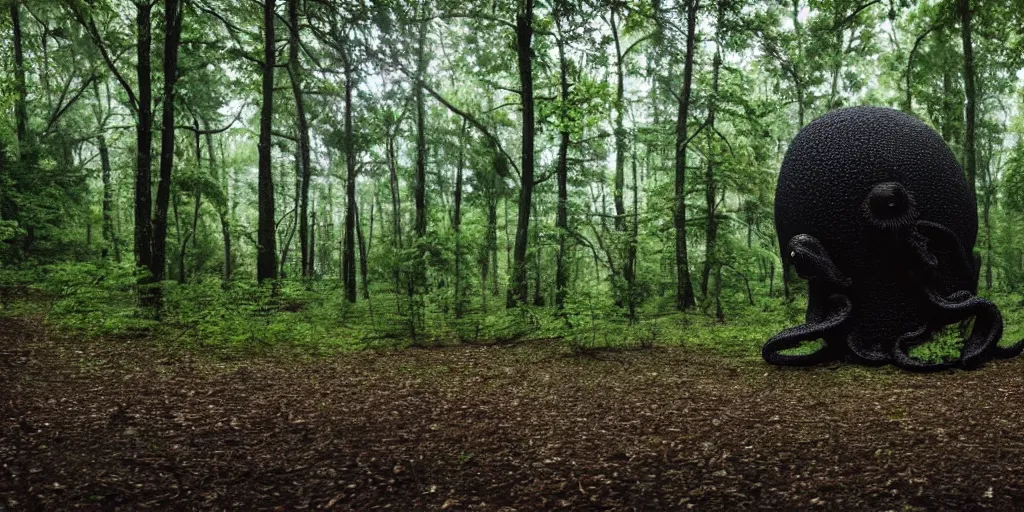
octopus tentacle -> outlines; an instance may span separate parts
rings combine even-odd
[[[821,242],[813,236],[801,234],[793,237],[789,242],[790,256],[794,263],[799,276],[807,279],[820,278],[824,279],[826,283],[842,289],[849,288],[852,284],[851,280],[842,273],[834,263]]]
[[[916,224],[918,231],[930,240],[935,240],[944,239],[945,245],[953,249],[957,261],[965,275],[970,276],[976,275],[978,266],[968,255],[965,251],[957,234],[944,225],[930,221],[923,220],[919,220]]]
[[[829,309],[829,313],[822,321],[814,323],[806,323],[799,326],[787,329],[777,334],[767,341],[762,349],[762,357],[769,363],[777,365],[796,366],[810,366],[834,359],[834,349],[827,344],[813,353],[804,355],[786,355],[779,352],[798,347],[802,342],[817,340],[836,333],[846,325],[851,317],[852,307],[850,300],[846,295],[836,293],[830,296],[829,300],[833,307]]]
[[[1002,335],[1003,327],[1002,316],[997,306],[989,300],[975,296],[966,291],[957,292],[947,297],[942,297],[929,287],[926,291],[930,303],[941,311],[948,323],[960,322],[975,317],[974,325],[963,346],[960,357],[960,365],[966,368],[974,368],[992,357],[1017,350],[1016,346],[1000,350],[997,344]]]
[[[1014,344],[1006,347],[998,346],[994,347],[994,357],[1001,359],[1013,358],[1024,353],[1024,338]]]
[[[853,360],[862,364],[873,366],[879,366],[890,363],[891,356],[885,352],[864,347],[861,343],[856,331],[851,331],[846,338],[846,347]]]
[[[913,347],[929,341],[930,337],[930,333],[927,324],[916,330],[906,333],[898,338],[893,348],[893,362],[901,368],[909,371],[926,372],[940,371],[954,366],[954,362],[930,363],[925,362],[914,358],[909,355],[909,350]]]

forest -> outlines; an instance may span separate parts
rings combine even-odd
[[[1024,166],[1021,26],[1024,12],[1016,2],[794,1],[784,2],[693,1],[339,2],[326,0],[109,2],[8,0],[1,102],[13,115],[1,130],[0,253],[7,296],[28,288],[44,288],[57,300],[53,319],[97,332],[188,330],[193,338],[243,344],[327,340],[326,345],[366,345],[394,339],[422,343],[549,336],[570,339],[576,347],[648,343],[681,326],[762,325],[798,312],[802,286],[781,263],[772,220],[774,181],[788,142],[802,126],[828,110],[862,103],[902,109],[934,126],[959,157],[979,204],[983,291],[1013,305],[1024,276]]]
[[[0,0],[0,371],[0,510],[373,510],[748,510],[856,510],[1015,509],[1024,504],[1021,362],[996,362],[977,372],[947,371],[929,376],[836,363],[807,370],[775,369],[760,360],[761,345],[781,329],[804,322],[809,286],[781,257],[772,204],[784,155],[800,129],[831,110],[860,105],[889,107],[923,120],[950,146],[978,203],[979,293],[999,306],[1008,343],[1024,337],[1024,3],[1009,0]],[[938,362],[956,357],[964,338],[955,327],[914,349],[914,358]]]

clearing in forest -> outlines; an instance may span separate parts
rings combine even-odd
[[[581,358],[543,341],[513,346],[476,346],[362,352],[307,359],[292,358],[220,359],[154,347],[140,339],[89,341],[58,336],[41,329],[37,319],[2,318],[0,328],[0,507],[8,510],[139,509],[523,510],[582,509],[647,510],[688,509],[1010,509],[1024,506],[1023,361],[999,362],[979,371],[920,376],[890,370],[843,367],[788,371],[686,348],[608,352]]]

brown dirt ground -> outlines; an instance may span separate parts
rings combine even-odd
[[[45,332],[39,319],[0,319],[0,510],[211,509],[252,510],[518,510],[589,509],[640,510],[712,509],[821,510],[1016,509],[1024,507],[1023,361],[995,363],[980,371],[921,376],[880,369],[843,368],[785,371],[681,348],[571,356],[551,343],[534,342],[512,347],[465,346],[432,350],[372,351],[312,359],[256,358],[228,361],[126,340],[82,341]]]

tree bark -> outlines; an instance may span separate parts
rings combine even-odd
[[[295,168],[295,176],[294,189],[291,225],[288,229],[281,253],[279,264],[279,275],[281,279],[287,279],[287,260],[295,234],[298,228],[299,220],[299,209],[302,181],[302,173],[299,153],[297,148],[294,156]]]
[[[696,16],[698,8],[698,0],[688,0],[687,17],[687,38],[684,62],[683,87],[679,97],[676,127],[675,176],[675,191],[674,214],[677,291],[676,305],[679,310],[689,309],[696,305],[690,275],[686,234],[686,179],[688,124],[695,46],[696,24]]]
[[[344,65],[345,108],[344,129],[347,177],[346,182],[346,210],[345,231],[343,243],[343,276],[346,300],[351,303],[356,302],[355,243],[355,206],[356,196],[355,192],[356,182],[356,156],[353,133],[352,98],[353,86],[351,62],[346,55]]]
[[[190,242],[195,246],[196,242],[198,223],[201,205],[201,191],[197,188],[192,191],[194,198],[193,214],[190,231],[186,232],[183,237],[179,236],[180,243],[179,258],[179,283],[183,284],[187,281],[186,276],[186,266],[185,262],[188,251],[188,247]],[[201,169],[202,165],[202,145],[198,119],[193,117],[194,138],[195,152],[197,168]],[[175,203],[175,214],[177,223],[177,203]],[[212,172],[212,164],[208,168]]]
[[[100,254],[105,260],[109,254],[109,250],[113,248],[115,262],[119,263],[121,258],[119,245],[114,232],[113,221],[113,191],[111,179],[112,171],[108,145],[104,134],[105,128],[104,117],[100,106],[102,101],[99,91],[98,81],[94,81],[92,87],[96,103],[94,110],[98,130],[97,143],[101,166],[101,180],[103,189],[102,212],[102,233],[104,244]]]
[[[387,160],[389,172],[389,184],[392,207],[392,228],[393,244],[396,254],[401,252],[403,247],[401,217],[401,204],[400,189],[397,174],[397,159],[395,153],[395,133],[399,127],[393,126],[388,129],[386,144]],[[400,272],[396,265],[393,274],[396,294],[400,287]]]
[[[275,32],[274,28],[275,16],[275,0],[264,0],[264,55],[262,85],[262,102],[258,151],[259,155],[258,200],[259,208],[257,260],[257,278],[260,283],[277,279],[277,263],[275,205],[272,164],[272,134],[274,71],[276,63]]]
[[[414,87],[414,99],[416,106],[416,159],[413,189],[413,195],[415,211],[414,222],[415,245],[417,260],[412,266],[410,276],[409,291],[410,295],[421,289],[425,285],[426,275],[425,263],[426,243],[425,239],[427,226],[426,195],[426,165],[427,153],[425,127],[424,75],[427,67],[426,52],[425,48],[427,31],[427,24],[424,20],[419,25],[418,42],[416,52],[417,67],[416,72],[416,83]]]
[[[636,266],[638,246],[638,215],[639,197],[638,168],[635,150],[632,155],[633,212],[626,254],[626,259],[624,267],[624,276],[627,286],[627,310],[630,323],[635,322],[637,318],[636,311],[638,297],[636,291]]]
[[[555,296],[556,307],[560,310],[564,309],[568,283],[568,275],[566,264],[568,233],[567,194],[568,150],[570,142],[567,114],[569,94],[568,68],[565,53],[565,44],[564,39],[561,35],[561,18],[556,16],[555,21],[559,36],[557,40],[559,63],[560,100],[563,104],[561,128],[559,134],[559,144],[556,168],[557,194],[556,221],[556,230],[558,234],[558,247],[556,255]]]
[[[288,15],[290,28],[289,35],[289,64],[288,68],[292,90],[296,105],[297,127],[298,135],[297,140],[301,177],[298,219],[300,245],[302,277],[307,278],[311,276],[312,269],[309,263],[311,252],[309,240],[309,192],[311,177],[309,130],[304,101],[302,86],[302,71],[299,58],[299,37],[298,6],[299,0],[287,0]]]
[[[708,112],[707,129],[708,151],[706,156],[705,188],[706,212],[705,235],[705,259],[703,268],[700,288],[703,296],[707,297],[709,289],[709,280],[712,272],[717,264],[717,209],[716,205],[717,199],[716,181],[714,172],[715,156],[712,142],[715,135],[715,121],[717,96],[719,92],[719,77],[721,62],[721,55],[717,50],[713,59],[712,93],[708,101]]]
[[[316,265],[316,248],[317,216],[316,206],[315,203],[311,203],[310,207],[311,213],[311,218],[309,234],[309,250],[308,261],[309,273],[311,278],[316,278],[317,274]]]
[[[163,58],[163,72],[162,123],[159,180],[157,189],[156,208],[153,221],[153,240],[152,261],[150,271],[156,283],[163,281],[166,268],[167,219],[170,196],[170,190],[174,160],[175,134],[175,89],[178,76],[178,53],[182,21],[182,11],[178,0],[166,0],[165,5],[164,21],[165,25],[165,36]]]
[[[12,0],[10,4],[10,15],[12,23],[14,54],[14,69],[16,94],[15,107],[16,133],[19,145],[19,155],[23,155],[28,151],[28,123],[27,100],[27,88],[24,64],[24,55],[22,43],[22,32],[20,20],[20,6],[21,0]],[[20,159],[24,162],[24,155]]]
[[[490,255],[490,273],[492,294],[497,296],[499,292],[498,279],[498,245],[497,222],[498,217],[497,206],[498,198],[490,198],[488,205],[488,229],[486,246],[488,246]]]
[[[452,225],[455,236],[454,286],[454,312],[455,318],[463,317],[465,307],[462,271],[462,264],[461,213],[463,190],[463,173],[465,161],[464,142],[466,137],[467,121],[463,120],[460,132],[459,148],[454,189],[454,209],[452,219]]]
[[[624,202],[624,190],[625,182],[624,171],[627,148],[626,134],[624,126],[624,68],[623,57],[616,19],[618,9],[617,4],[613,4],[610,15],[610,25],[616,53],[616,93],[614,107],[615,114],[614,127],[615,147],[616,151],[613,196],[615,215],[614,225],[617,231],[625,231],[626,227],[625,223],[626,217]]]
[[[138,117],[136,129],[137,151],[135,183],[134,227],[134,249],[137,267],[150,268],[150,280],[156,277],[152,272],[152,245],[153,238],[151,177],[152,155],[152,127],[153,121],[152,102],[151,47],[152,40],[151,27],[152,4],[142,2],[137,4],[136,28],[137,32],[137,61],[136,68],[138,83]]]
[[[532,39],[533,35],[533,18],[534,0],[520,0],[516,21],[516,42],[518,67],[521,89],[522,117],[522,147],[521,180],[518,215],[510,283],[505,306],[512,308],[527,302],[528,298],[527,271],[526,264],[533,189],[534,185],[534,142],[535,122],[532,67],[533,61]]]
[[[360,273],[362,288],[362,293],[363,299],[367,300],[370,298],[368,276],[368,260],[367,262],[368,252],[364,238],[358,206],[357,203],[356,216],[356,230],[360,264]]]
[[[966,101],[965,108],[965,127],[964,154],[966,177],[973,193],[977,194],[977,181],[976,172],[977,168],[975,143],[976,109],[975,75],[972,38],[972,17],[970,0],[957,0],[958,10],[961,22],[961,35],[964,59],[963,70]]]
[[[533,234],[534,252],[534,270],[533,305],[539,307],[544,306],[544,296],[542,292],[542,247],[539,243],[537,230],[535,229]],[[533,216],[539,218],[537,213],[536,204],[532,204]]]

